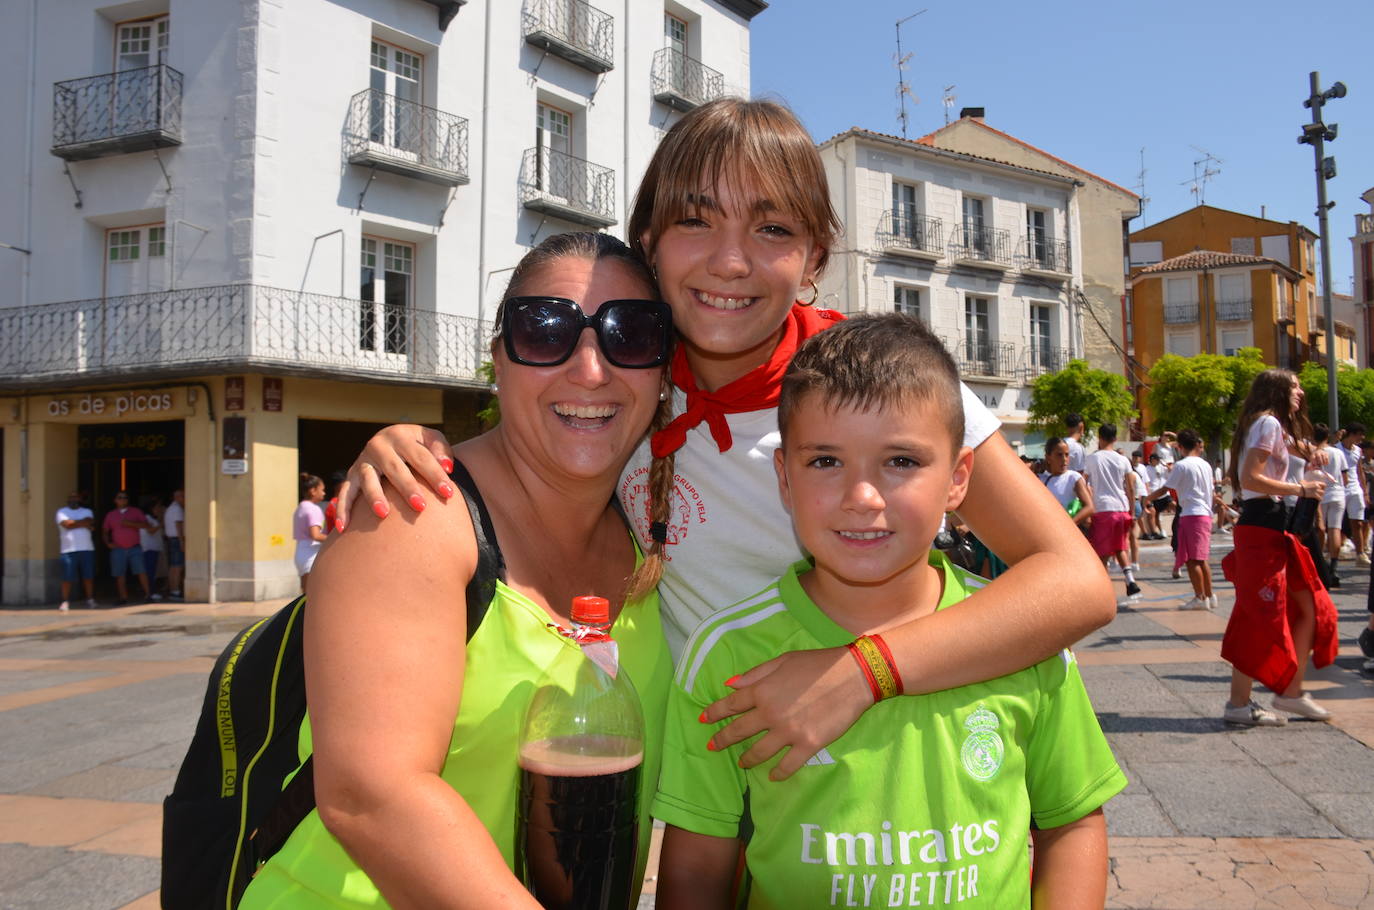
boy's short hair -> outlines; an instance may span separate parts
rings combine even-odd
[[[1365,425],[1360,422],[1351,422],[1346,425],[1346,431],[1348,435],[1364,435],[1367,431]]]
[[[1103,423],[1098,430],[1098,438],[1109,443],[1114,441],[1117,437],[1117,428],[1114,424],[1108,423]]]
[[[1329,427],[1323,423],[1314,423],[1312,426],[1312,438],[1315,443],[1325,443],[1329,441],[1330,435]]]
[[[1192,451],[1201,441],[1200,435],[1194,430],[1190,429],[1185,429],[1178,434],[1177,442],[1184,451]]]
[[[919,402],[931,402],[941,411],[954,453],[963,445],[964,423],[961,386],[957,368],[942,343],[919,318],[896,312],[855,316],[809,338],[799,347],[782,380],[778,416],[779,429],[785,441],[792,415],[801,400],[812,393],[820,395],[826,406],[850,406],[865,410]]]
[[[1083,418],[1078,413],[1070,413],[1064,416],[1064,426],[1071,432],[1083,424]]]

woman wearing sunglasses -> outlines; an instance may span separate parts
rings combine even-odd
[[[667,396],[664,372],[674,332],[645,265],[623,243],[600,233],[551,237],[526,256],[511,277],[492,350],[503,420],[492,431],[457,446],[451,477],[464,493],[385,522],[363,515],[350,535],[331,535],[312,571],[305,653],[317,806],[251,882],[241,906],[291,908],[392,905],[422,907],[539,907],[511,872],[518,777],[516,740],[532,687],[563,648],[576,647],[556,629],[571,626],[568,612],[573,596],[593,592],[609,598],[622,660],[641,697],[646,734],[640,803],[640,877],[652,828],[647,813],[659,762],[663,709],[672,672],[652,582],[645,597],[625,594],[639,562],[635,540],[611,500],[624,465]],[[498,543],[495,584],[477,592],[479,535]]]
[[[679,120],[660,143],[639,188],[627,232],[655,270],[662,298],[670,305],[681,342],[670,367],[676,418],[633,456],[618,489],[655,569],[661,567],[665,628],[675,652],[702,618],[761,590],[801,556],[780,503],[770,457],[778,444],[776,404],[781,376],[797,344],[842,316],[806,306],[841,227],[830,203],[824,168],[805,128],[779,104],[723,99],[700,106]],[[973,532],[1012,568],[959,606],[884,632],[909,695],[982,681],[1029,667],[1113,618],[1114,602],[1108,578],[1062,509],[1018,460],[985,407],[965,388],[966,443],[976,449],[974,472],[960,513]],[[872,703],[871,691],[846,648],[787,653],[732,681],[735,691],[703,713],[703,740],[720,749],[767,730],[743,757],[749,767],[789,749],[772,774],[785,778],[838,736]],[[385,475],[408,501],[423,503],[425,491],[411,471],[440,493],[447,445],[439,434],[413,426],[396,426],[375,435],[349,473],[348,498],[360,496],[381,515],[390,509],[378,476]]]

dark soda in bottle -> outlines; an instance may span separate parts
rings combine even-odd
[[[570,639],[574,643],[551,664],[530,702],[520,738],[520,784],[516,817],[515,872],[546,910],[628,910],[633,904],[638,855],[638,805],[644,736],[639,697],[619,665],[617,647],[609,635],[609,604],[601,597],[574,598]]]

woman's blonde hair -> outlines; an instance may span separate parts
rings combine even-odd
[[[656,242],[668,226],[692,211],[698,198],[723,183],[738,200],[745,188],[800,222],[820,249],[815,274],[822,273],[842,225],[831,204],[824,168],[811,136],[788,108],[778,102],[722,98],[694,108],[669,130],[654,153],[638,189],[628,224],[628,242],[646,261],[652,263]],[[644,559],[631,581],[627,599],[644,595],[656,585],[662,576],[669,513],[675,478],[675,454],[653,458],[650,473],[650,540]],[[657,413],[650,431],[655,433],[672,421],[671,398]]]

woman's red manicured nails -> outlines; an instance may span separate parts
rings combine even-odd
[[[379,500],[374,502],[372,505],[372,509],[379,519],[383,519],[387,517],[388,513],[388,509],[385,503]]]
[[[452,459],[447,457],[440,459],[440,464],[445,472],[451,474],[454,468],[454,463]]]
[[[340,533],[344,532],[344,523],[341,519],[335,518],[335,530]]]
[[[718,751],[713,739],[708,741],[706,749],[713,752]]]
[[[707,715],[704,709],[700,714],[698,719],[699,723],[708,723]]]
[[[740,675],[735,675],[725,681],[725,685],[728,687],[734,687],[740,679]]]
[[[425,500],[418,494],[414,494],[409,497],[408,502],[410,506],[414,511],[419,512],[423,511],[426,505]]]
[[[442,498],[447,499],[451,498],[455,492],[453,487],[445,481],[438,486],[437,491]]]

